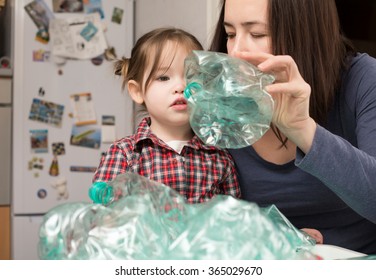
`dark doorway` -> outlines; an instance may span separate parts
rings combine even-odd
[[[345,35],[352,41],[359,52],[365,52],[376,58],[376,0],[336,0],[341,25]]]

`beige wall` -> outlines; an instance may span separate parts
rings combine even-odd
[[[213,28],[219,13],[219,6],[220,0],[139,0],[135,0],[135,38],[136,40],[145,33],[155,28],[160,27],[172,26],[181,28],[195,35],[202,44],[207,47],[213,32]]]

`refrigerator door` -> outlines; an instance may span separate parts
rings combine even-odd
[[[0,205],[10,205],[11,167],[11,113],[11,79],[7,77],[0,77],[0,144],[1,165],[0,170]]]
[[[12,213],[12,259],[37,259],[37,249],[39,226],[45,213],[57,205],[73,202],[89,202],[88,192],[95,168],[98,166],[102,153],[106,151],[111,143],[111,139],[102,140],[106,138],[102,130],[103,122],[111,120],[116,139],[133,133],[133,104],[128,94],[121,90],[122,79],[113,74],[113,61],[109,61],[102,56],[95,59],[68,59],[61,65],[62,60],[51,55],[51,42],[45,44],[35,39],[39,29],[24,8],[28,4],[45,3],[52,12],[54,0],[35,1],[31,0],[14,0],[12,24],[13,36],[13,112],[12,187],[11,205]],[[104,1],[73,1],[101,5],[96,8],[102,16],[99,28],[103,29],[107,44],[114,49],[118,58],[124,56],[129,57],[133,43],[133,0],[108,0]],[[69,19],[86,15],[86,11],[78,13],[67,13],[53,12],[54,18]],[[77,125],[77,112],[84,117],[89,116],[96,123]],[[87,96],[82,105],[76,97]]]
[[[11,166],[11,107],[2,107],[0,103],[0,153],[1,157],[0,178],[0,205],[10,205],[10,188],[11,182],[10,184]]]
[[[93,175],[93,170],[98,166],[102,152],[108,149],[110,141],[103,142],[102,122],[109,115],[115,122],[114,127],[117,139],[132,133],[133,104],[128,94],[121,90],[121,79],[113,74],[113,62],[100,57],[94,60],[88,59],[69,59],[61,66],[51,54],[51,42],[44,44],[35,39],[38,29],[24,7],[34,1],[28,0],[14,1],[14,45],[13,140],[13,215],[26,215],[43,214],[56,205],[69,202],[90,201],[87,194]],[[108,46],[113,47],[118,57],[129,56],[133,43],[133,1],[101,0],[101,24]],[[62,19],[77,19],[87,13],[56,13],[52,16]],[[77,125],[77,113],[84,117],[90,116],[94,123],[89,125]],[[44,0],[49,9],[53,12],[53,0]],[[76,102],[75,96],[86,96],[87,98]],[[115,9],[120,16],[114,20]]]
[[[11,77],[1,76],[0,77],[0,106],[10,106],[11,104],[11,98],[12,100],[11,91],[12,81]]]
[[[11,254],[13,260],[35,260],[39,259],[38,254],[37,248],[39,240],[39,229],[41,224],[43,220],[43,216],[22,216],[13,218],[12,223],[12,239]]]

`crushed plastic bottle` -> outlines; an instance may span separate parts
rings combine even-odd
[[[262,137],[269,128],[273,113],[274,102],[271,96],[264,90],[265,86],[274,82],[274,76],[260,71],[253,65],[243,60],[221,53],[205,51],[194,51],[185,59],[185,74],[187,85],[184,95],[188,102],[190,113],[190,124],[197,136],[206,144],[224,148],[241,148],[252,144]]]
[[[102,199],[100,194],[96,193],[97,187],[90,191],[98,203],[85,203],[81,202],[64,204],[51,209],[44,217],[40,230],[40,237],[38,246],[40,259],[108,259],[141,260],[154,259],[159,260],[178,259],[308,259],[316,258],[308,252],[314,244],[314,239],[309,240],[303,233],[292,226],[275,207],[262,209],[255,204],[224,195],[217,195],[210,201],[200,204],[187,204],[185,199],[169,187],[133,173],[125,173],[119,175],[104,188],[111,187],[114,194],[110,202]],[[107,207],[102,202],[108,203]]]
[[[185,200],[185,198],[171,188],[165,185],[133,173],[119,174],[113,181],[107,182],[97,181],[99,182],[94,182],[89,190],[89,196],[92,201],[97,204],[101,204],[107,206],[125,197],[142,197],[149,203],[153,213],[161,219],[162,223],[169,223],[172,225],[165,227],[170,230],[169,234],[172,238],[176,237],[178,229],[182,224],[175,221],[183,222],[185,213],[187,210]]]

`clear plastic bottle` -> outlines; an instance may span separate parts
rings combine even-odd
[[[40,228],[38,249],[40,259],[121,259],[125,260],[172,259],[245,259],[290,259],[313,258],[309,252],[314,243],[298,230],[274,207],[262,209],[255,204],[224,195],[218,195],[208,202],[199,204],[188,204],[183,197],[168,187],[134,173],[119,174],[112,182],[103,184],[105,190],[109,185],[113,190],[97,194],[95,188],[91,191],[95,198],[109,203],[108,207],[98,203],[79,202],[62,204],[50,210],[45,216]],[[103,199],[110,197],[110,200]]]
[[[100,204],[116,208],[118,203],[113,203],[122,200],[127,199],[131,200],[137,197],[144,202],[148,200],[150,209],[149,211],[160,218],[161,223],[164,224],[170,236],[176,236],[178,231],[180,232],[185,221],[186,213],[188,208],[184,197],[170,187],[137,174],[130,172],[117,175],[115,179],[109,182],[94,182],[89,190],[89,198],[96,204]],[[134,208],[138,207],[136,204]]]
[[[184,198],[171,188],[160,183],[134,173],[124,173],[118,175],[115,179],[109,182],[94,182],[89,190],[89,196],[92,201],[99,204],[108,205],[128,195],[150,195],[152,200],[159,204],[165,202],[166,198],[170,199],[170,203],[176,204],[180,204],[184,203]]]
[[[40,228],[38,249],[40,259],[157,259],[166,257],[169,246],[184,230],[189,213],[185,199],[172,189],[164,185],[146,178],[134,173],[119,174],[112,182],[95,182],[89,191],[89,196],[95,203],[82,202],[62,204],[52,209],[44,216],[44,220]]]
[[[197,136],[206,144],[226,148],[241,148],[252,144],[263,136],[269,128],[272,117],[274,103],[272,97],[264,90],[265,86],[274,82],[274,76],[262,72],[248,62],[222,53],[203,51],[194,51],[185,59],[185,76],[188,84],[183,94],[188,101],[190,113],[190,123]]]

